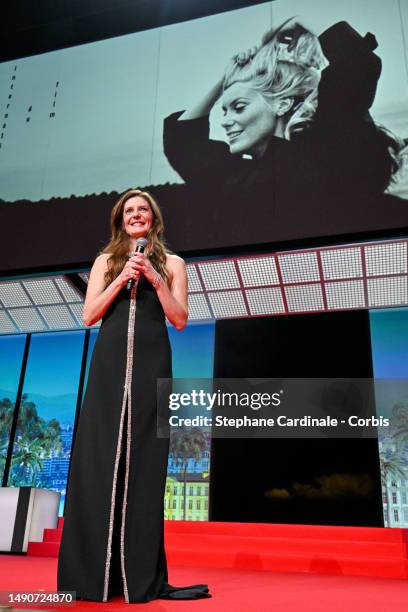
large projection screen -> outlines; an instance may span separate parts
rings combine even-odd
[[[28,267],[23,245],[29,245],[31,268],[90,262],[107,239],[109,211],[120,193],[133,185],[151,190],[164,210],[169,247],[181,253],[327,237],[404,229],[408,226],[407,138],[408,134],[408,52],[404,41],[408,39],[408,5],[397,0],[345,0],[339,4],[319,0],[278,0],[176,24],[0,64],[0,111],[2,115],[0,138],[0,209],[3,231],[0,251],[2,272]],[[299,37],[307,30],[320,37],[313,53]],[[282,31],[260,49],[263,35],[293,17]],[[257,45],[258,53],[245,62],[244,56],[231,64],[231,58]],[[220,96],[207,94],[221,81],[228,65],[229,73]]]

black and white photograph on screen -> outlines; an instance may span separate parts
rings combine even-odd
[[[228,234],[227,223],[235,222],[251,239],[255,233],[266,241],[367,229],[370,219],[380,227],[407,224],[407,78],[403,41],[396,43],[401,32],[400,19],[396,4],[386,16],[379,3],[364,13],[367,3],[342,3],[340,7],[317,1],[295,2],[289,0],[270,3],[270,28],[250,41],[243,37],[247,47],[241,45],[220,70],[217,62],[211,82],[202,64],[190,76],[195,82],[183,101],[163,121],[164,152],[171,166],[191,189],[193,198],[207,210],[211,207],[217,208],[219,226]],[[399,52],[401,60],[396,66],[395,58]],[[262,24],[269,23],[266,14]]]
[[[165,215],[169,246],[179,252],[281,243],[314,238],[400,230],[408,226],[408,50],[408,6],[396,0],[344,0],[341,4],[315,0],[275,0],[96,42],[50,52],[0,64],[0,82],[5,118],[0,143],[0,206],[10,215],[42,216],[44,228],[56,221],[55,205],[66,220],[66,232],[79,232],[74,218],[81,218],[83,249],[77,252],[78,261],[91,260],[108,230],[101,220],[120,194],[131,186],[146,188],[159,200]],[[68,245],[58,249],[62,262],[73,260]]]
[[[403,163],[403,152],[406,142],[372,119],[369,111],[374,99],[381,70],[381,60],[374,52],[378,44],[373,34],[368,33],[363,37],[346,22],[338,22],[317,37],[300,23],[289,20],[264,34],[261,45],[239,53],[231,59],[222,77],[207,94],[192,107],[168,116],[164,123],[164,150],[169,162],[186,183],[225,186],[235,198],[245,190],[268,200],[297,198],[324,200],[335,197],[351,198],[382,195],[398,179],[397,175]],[[210,139],[209,114],[219,100],[223,117],[221,123],[227,142]]]

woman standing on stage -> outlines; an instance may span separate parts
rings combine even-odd
[[[163,220],[160,208],[149,193],[131,188],[121,196],[111,212],[111,240],[92,266],[84,308],[84,323],[89,326],[103,319],[93,353],[87,386],[72,458],[64,526],[58,565],[58,590],[76,591],[78,598],[106,602],[113,596],[123,595],[127,603],[146,602],[156,598],[175,599],[194,599],[209,596],[207,584],[176,588],[168,584],[163,528],[163,504],[169,440],[157,437],[157,379],[172,377],[171,352],[165,317],[180,331],[187,323],[187,280],[185,264],[181,258],[166,251],[163,239]],[[145,253],[135,253],[137,240],[143,238],[147,241]],[[130,292],[126,286],[131,279],[135,283]]]

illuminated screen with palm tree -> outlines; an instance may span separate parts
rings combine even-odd
[[[408,336],[408,308],[371,311],[370,320],[374,376],[377,380],[375,386],[377,414],[390,419],[390,429],[381,428],[379,436],[379,452],[383,501],[384,525],[388,527],[408,527]]]
[[[77,402],[78,388],[85,332],[82,331],[32,334],[19,410],[16,432],[14,437],[10,469],[5,486],[32,486],[52,489],[61,492],[60,514],[63,512]],[[2,448],[9,444],[9,433],[16,394],[6,370],[6,377],[0,381],[1,395]],[[14,343],[24,343],[25,336],[14,336]],[[1,347],[3,348],[9,338],[2,338]]]
[[[85,336],[83,331],[32,334],[22,388],[16,431],[11,442],[10,437],[22,367],[24,349],[27,341],[27,335],[6,336],[0,337],[0,476],[3,486],[32,486],[56,490],[61,493],[60,514],[63,514],[77,406],[81,405],[79,383]],[[184,431],[172,436],[165,504],[167,518],[176,519],[185,517],[192,520],[204,520],[208,518],[209,463],[210,455],[210,432],[203,429],[196,429],[190,432]],[[189,326],[182,334],[169,328],[173,352],[173,370],[176,377],[211,377],[213,372],[214,334],[214,324]],[[90,333],[85,372],[85,387],[92,353],[98,331],[93,329]],[[11,461],[8,475],[4,473],[7,455],[12,445]]]
[[[169,520],[208,520],[208,507],[210,472],[211,432],[210,427],[195,427],[187,429],[179,427],[171,428],[170,437],[170,446],[165,497],[165,518]],[[212,379],[213,372],[215,325],[192,325],[181,334],[170,328],[170,339],[173,351],[173,374],[176,379]]]

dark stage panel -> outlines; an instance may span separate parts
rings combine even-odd
[[[221,521],[260,522],[368,526],[383,526],[381,487],[377,439],[335,439],[214,439],[212,449],[211,520]],[[218,321],[216,330],[214,378],[251,377],[269,378],[285,377],[314,378],[372,377],[372,363],[368,311],[350,311],[346,312]]]

